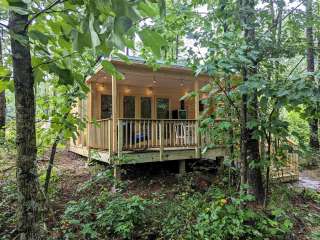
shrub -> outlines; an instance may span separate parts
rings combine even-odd
[[[125,239],[130,238],[137,230],[145,216],[145,209],[149,202],[137,196],[131,196],[126,198],[117,194],[113,194],[103,190],[99,196],[90,200],[86,199],[86,200],[83,199],[78,202],[70,202],[67,207],[63,219],[64,233],[66,237],[73,239],[76,237],[80,237],[83,239],[95,239],[99,236],[109,237],[110,238],[118,236]]]

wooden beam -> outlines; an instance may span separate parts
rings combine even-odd
[[[179,174],[184,175],[186,172],[186,161],[184,160],[180,160],[179,163]]]
[[[123,129],[122,122],[123,124],[122,120],[118,120],[118,157],[120,158],[122,155],[123,139]]]
[[[164,122],[165,121],[161,120],[160,125],[160,130],[159,128],[160,136],[160,161],[164,160],[163,159],[164,147]]]
[[[87,95],[87,121],[88,119],[87,126],[87,140],[88,156],[88,160],[91,161],[91,144],[92,146],[91,139],[91,122],[93,119],[93,88],[91,82],[89,85],[89,91]]]
[[[196,158],[200,158],[200,140],[199,123],[199,116],[200,118],[199,107],[200,98],[199,87],[199,79],[195,79],[194,88],[195,93],[196,91],[195,102],[195,116],[196,122],[195,126],[196,130],[195,143],[196,145],[195,150],[195,154]]]
[[[116,153],[117,151],[117,125],[118,121],[117,102],[117,81],[115,77],[113,75],[112,78],[112,147],[113,153]]]

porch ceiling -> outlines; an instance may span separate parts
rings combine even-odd
[[[194,87],[194,82],[196,78],[193,75],[191,70],[183,68],[178,68],[162,67],[156,71],[143,64],[135,64],[129,65],[122,62],[113,62],[113,63],[121,73],[125,76],[125,80],[119,80],[118,83],[120,85],[135,86],[139,87],[170,88],[175,88],[182,87],[187,90],[192,90]],[[97,83],[111,83],[112,80],[110,75],[106,74],[100,66],[92,77],[87,80],[88,83],[92,82]],[[201,75],[196,79],[199,79],[200,87],[204,85],[209,82],[209,77],[205,75]]]

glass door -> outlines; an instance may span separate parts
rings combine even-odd
[[[169,99],[167,98],[157,98],[156,101],[157,118],[158,119],[169,119]]]

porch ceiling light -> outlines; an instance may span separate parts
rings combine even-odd
[[[97,87],[98,91],[102,92],[106,89],[105,88],[104,84],[97,84]]]
[[[148,87],[146,90],[146,95],[150,96],[151,95],[153,94],[153,88],[152,87]]]
[[[131,90],[127,87],[125,87],[124,91],[126,94],[130,93]]]
[[[156,84],[157,82],[154,75],[153,76],[153,84]]]

